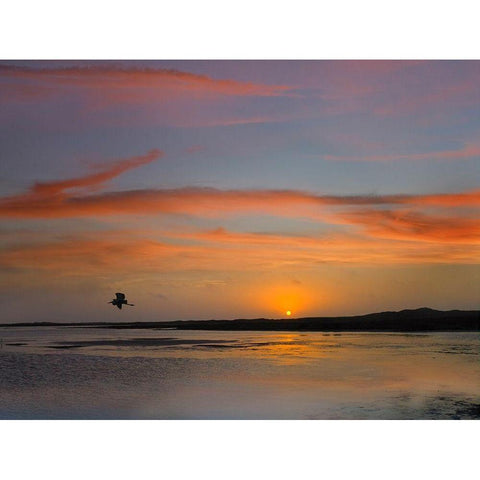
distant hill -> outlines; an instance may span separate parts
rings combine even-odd
[[[253,319],[219,320],[194,320],[155,322],[116,323],[50,323],[10,324],[7,326],[53,326],[57,325],[94,327],[99,328],[130,329],[134,328],[194,330],[256,331],[380,331],[403,332],[436,331],[480,331],[480,311],[463,311],[459,310],[443,311],[434,310],[429,308],[421,308],[412,310],[404,310],[397,312],[383,312],[357,316],[341,317],[311,317],[288,319],[267,319],[263,318]]]
[[[358,316],[342,317],[310,317],[280,320],[262,319],[213,320],[203,321],[182,321],[162,323],[160,328],[167,328],[209,330],[264,330],[315,331],[400,331],[404,332],[421,331],[480,331],[480,311],[462,311],[458,310],[446,311],[439,311],[428,308],[421,308],[413,310],[404,310],[397,312],[382,312]]]

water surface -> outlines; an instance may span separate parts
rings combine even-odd
[[[337,333],[189,331],[142,329],[120,330],[97,328],[59,327],[0,327],[4,347],[0,351],[0,418],[7,419],[469,419],[480,418],[480,337],[478,333]]]

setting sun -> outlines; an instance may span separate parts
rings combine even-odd
[[[300,313],[302,314],[311,309],[314,301],[318,301],[318,295],[316,299],[310,287],[306,282],[301,284],[293,284],[290,282],[273,282],[266,287],[259,284],[254,284],[255,292],[251,294],[259,309],[265,312],[263,315],[269,316],[269,318],[290,317],[292,318]]]

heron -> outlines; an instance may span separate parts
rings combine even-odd
[[[115,293],[116,297],[117,298],[107,303],[110,303],[116,306],[120,309],[122,309],[122,305],[125,305],[134,306],[134,304],[129,304],[126,298],[124,293]]]

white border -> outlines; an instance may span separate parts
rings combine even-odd
[[[6,421],[1,423],[2,478],[71,479],[135,478],[198,479],[272,479],[313,478],[380,479],[385,480],[470,478],[478,469],[477,422],[473,421],[230,421],[158,421],[154,422],[112,421],[80,422],[76,421],[38,422]]]
[[[384,0],[286,1],[247,0],[227,2],[223,0],[182,0],[168,1],[138,0],[131,2],[116,0],[86,0],[74,3],[57,0],[4,0],[1,7],[0,58],[5,59],[225,59],[310,59],[389,58],[404,59],[452,58],[479,59],[477,2],[470,0],[447,1],[443,0],[405,0],[401,2],[388,2]]]

